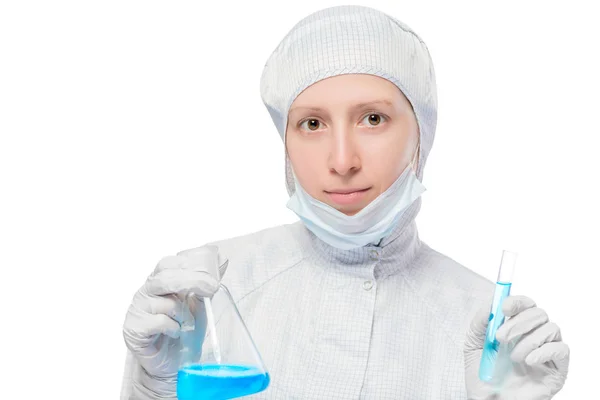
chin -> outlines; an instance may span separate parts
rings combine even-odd
[[[362,210],[362,207],[361,209],[349,211],[345,211],[339,210],[341,211],[345,214],[349,216],[352,216],[356,214]]]

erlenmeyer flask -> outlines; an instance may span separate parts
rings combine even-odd
[[[267,388],[270,378],[258,351],[242,319],[231,295],[226,287],[221,284],[218,290],[211,298],[198,296],[191,292],[186,295],[184,304],[194,317],[194,326],[187,329],[183,328],[181,334],[180,362],[178,371],[177,394],[179,400],[217,399],[231,399],[259,392]],[[218,266],[218,259],[213,265]]]

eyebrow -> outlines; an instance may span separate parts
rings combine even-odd
[[[352,110],[360,109],[369,106],[379,104],[384,104],[393,107],[393,102],[387,99],[379,100],[359,103],[351,107],[351,111]],[[324,109],[319,107],[303,106],[297,106],[289,110],[290,112],[302,109],[311,111],[316,112],[321,112],[325,111]]]

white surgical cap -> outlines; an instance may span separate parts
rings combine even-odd
[[[433,142],[437,119],[437,97],[434,68],[427,46],[412,29],[400,21],[378,10],[363,6],[346,5],[326,8],[309,15],[296,24],[275,49],[265,64],[260,83],[261,96],[284,143],[289,108],[297,96],[305,89],[316,82],[336,75],[356,73],[376,75],[394,83],[410,102],[415,113],[420,133],[420,152],[417,175],[422,180],[424,166]],[[294,179],[286,151],[286,187],[291,196],[294,191]]]

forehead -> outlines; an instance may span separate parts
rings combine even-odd
[[[361,74],[345,74],[331,77],[318,81],[307,88],[296,97],[290,107],[290,112],[303,109],[320,110],[335,107],[358,107],[368,105],[375,105],[391,107],[407,103],[406,99],[398,87],[388,80],[375,75]]]

